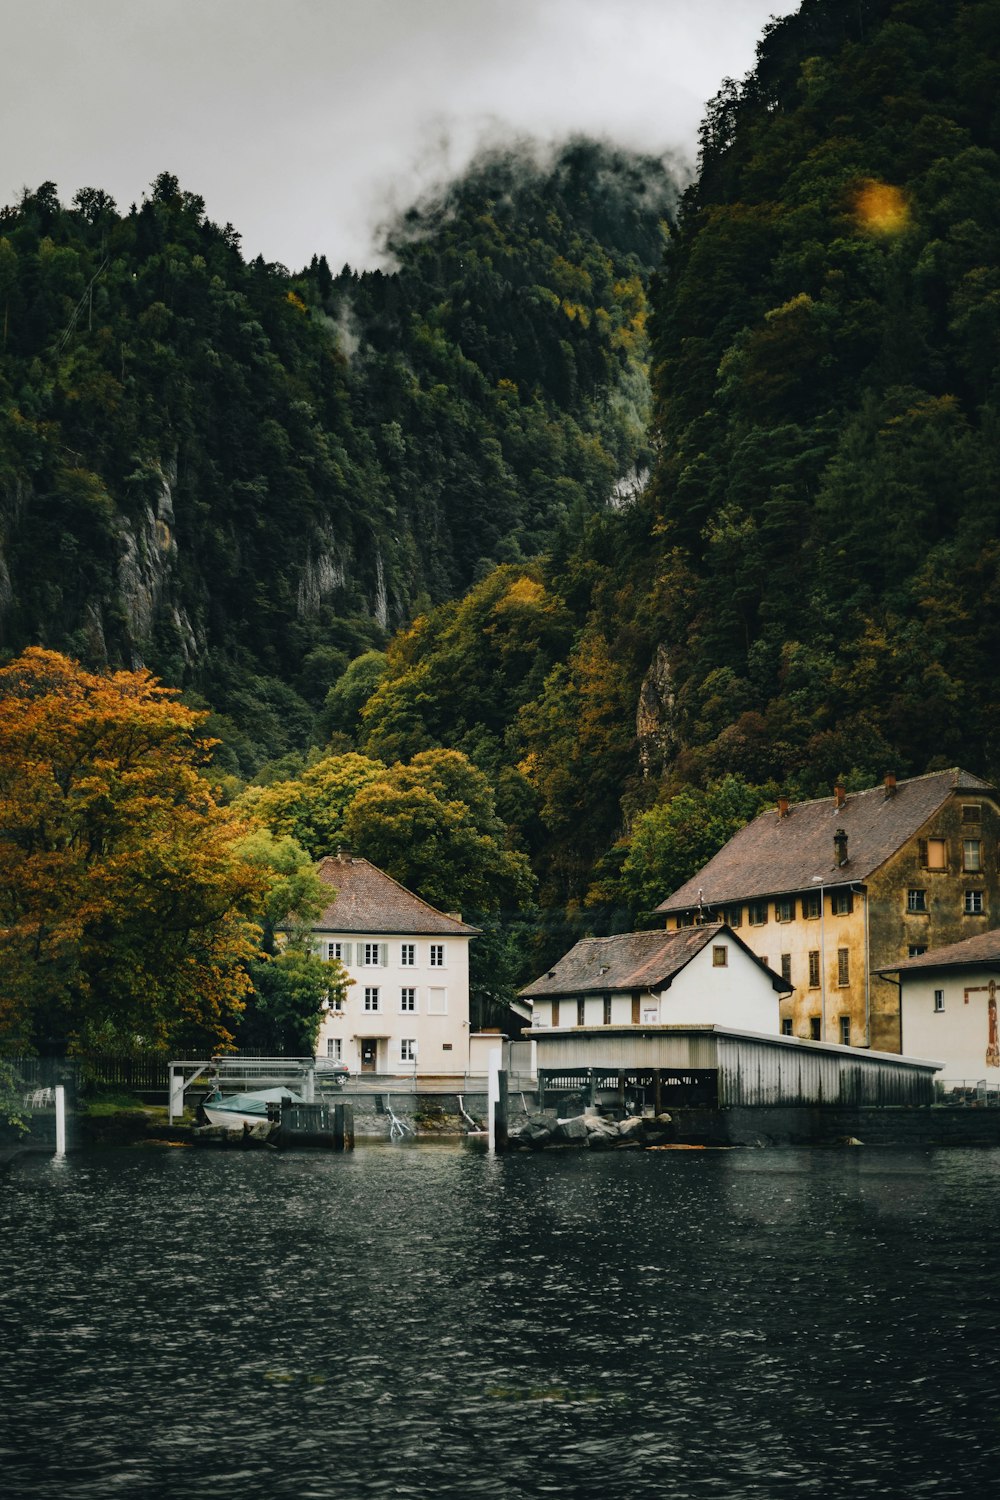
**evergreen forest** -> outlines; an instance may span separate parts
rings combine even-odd
[[[748,78],[726,81],[705,112],[695,180],[679,186],[662,161],[579,140],[543,160],[524,148],[490,155],[388,229],[383,270],[333,274],[321,254],[299,273],[242,257],[237,231],[208,221],[203,202],[164,173],[126,214],[95,188],[63,206],[49,183],[0,214],[0,625],[7,658],[33,644],[68,653],[91,669],[147,667],[207,715],[224,797],[316,858],[342,839],[484,926],[477,982],[483,995],[501,1001],[582,933],[634,926],[780,790],[802,797],[954,765],[999,777],[1000,531],[1000,0],[804,0],[797,14],[768,24]]]

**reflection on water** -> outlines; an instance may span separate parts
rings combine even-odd
[[[6,1497],[342,1497],[644,1497],[969,1496],[990,1492],[1000,1456],[1000,1302],[996,1266],[1000,1151],[761,1151],[519,1155],[498,1160],[461,1146],[366,1147],[346,1156],[125,1151],[22,1161],[0,1179],[0,1489]]]

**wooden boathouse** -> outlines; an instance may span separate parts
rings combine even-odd
[[[583,1093],[588,1102],[613,1104],[617,1097],[630,1107],[714,1109],[837,1106],[926,1106],[935,1102],[934,1079],[941,1063],[780,1035],[705,1025],[609,1026],[553,1028],[534,1031],[540,1101],[554,1102],[565,1093]]]

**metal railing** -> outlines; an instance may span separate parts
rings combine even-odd
[[[935,1103],[957,1107],[975,1107],[1000,1108],[1000,1080],[990,1084],[984,1079],[935,1079]]]

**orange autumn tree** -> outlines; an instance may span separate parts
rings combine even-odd
[[[161,1045],[225,1043],[248,986],[245,964],[259,951],[259,931],[250,914],[260,908],[269,877],[237,851],[248,825],[236,814],[218,803],[202,773],[211,744],[199,736],[205,714],[190,710],[146,671],[94,675],[58,653],[33,647],[0,671],[0,1047],[84,1047],[99,1037]]]

